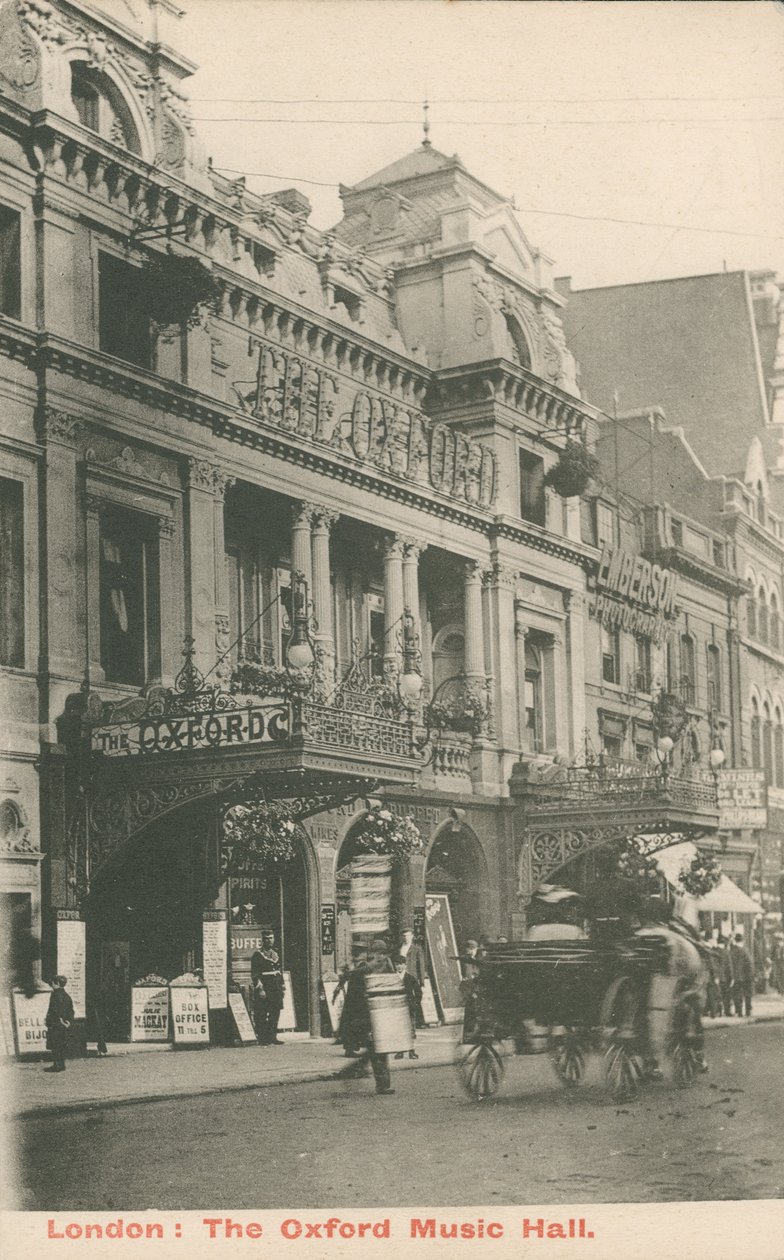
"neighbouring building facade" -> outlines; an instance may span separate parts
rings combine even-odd
[[[176,54],[175,16],[168,4],[105,7],[4,0],[0,7],[0,234],[2,605],[4,744],[0,758],[0,869],[6,917],[42,940],[42,975],[52,975],[77,922],[85,942],[85,1007],[100,993],[114,1036],[127,1036],[128,989],[135,979],[208,969],[205,924],[226,922],[232,979],[241,981],[262,925],[274,927],[291,981],[297,1027],[320,1033],[324,995],[360,940],[424,925],[448,904],[457,944],[481,933],[521,936],[536,884],[615,839],[642,832],[662,848],[683,836],[717,835],[716,784],[698,750],[732,743],[732,639],[739,584],[730,564],[689,564],[669,539],[666,511],[652,503],[639,523],[611,502],[612,536],[599,502],[555,493],[545,479],[568,446],[593,447],[602,416],[581,399],[549,260],[528,242],[510,203],[429,142],[343,193],[344,218],[327,234],[308,225],[309,202],[295,189],[260,197],[214,171],[200,150],[181,85],[193,68]],[[722,702],[694,696],[691,755],[679,751],[666,776],[649,756],[663,730],[655,703],[674,635],[712,666]],[[282,871],[231,859],[232,817],[258,800],[287,807],[296,826],[296,856]],[[423,848],[401,864],[367,853],[357,839],[376,800],[419,827]]]

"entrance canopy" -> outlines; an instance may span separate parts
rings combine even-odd
[[[697,899],[696,907],[699,912],[710,913],[741,914],[762,915],[762,907],[750,897],[726,875],[722,874],[718,884],[705,896]],[[657,853],[656,860],[658,868],[676,892],[679,891],[678,877],[682,869],[690,863],[697,854],[697,848],[693,843],[685,842]]]

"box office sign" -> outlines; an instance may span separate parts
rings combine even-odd
[[[608,629],[621,629],[650,638],[657,642],[662,638],[666,620],[675,616],[675,602],[678,586],[677,573],[620,548],[611,548],[604,545],[589,600],[589,614]]]
[[[133,985],[131,992],[131,1042],[166,1042],[169,1038],[169,985]]]
[[[75,1018],[83,1020],[86,1016],[86,923],[81,919],[78,911],[70,910],[57,910],[56,915],[56,939],[57,971],[67,977],[67,987],[73,1001]]]
[[[767,825],[767,796],[764,771],[740,769],[719,770],[717,778],[719,814],[719,830],[747,829],[764,829]]]
[[[494,499],[496,480],[495,455],[488,447],[426,417],[414,406],[406,405],[366,388],[357,391],[355,383],[261,338],[255,338],[259,347],[256,391],[237,395],[240,405],[263,422],[318,443],[339,454],[435,489],[463,502],[489,508]]]
[[[235,710],[194,714],[181,717],[151,717],[132,723],[117,723],[93,727],[91,739],[92,750],[108,757],[115,757],[229,748],[284,742],[289,738],[291,728],[290,707],[286,701],[274,700],[264,704]]]
[[[204,986],[171,985],[170,996],[173,1039],[175,1045],[209,1045],[209,1020],[208,989]]]

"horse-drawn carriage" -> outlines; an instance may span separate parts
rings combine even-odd
[[[503,1043],[511,1040],[517,1054],[549,1053],[558,1078],[568,1087],[577,1086],[584,1077],[586,1056],[593,1051],[603,1052],[605,1081],[614,1102],[634,1098],[641,1082],[659,1072],[656,1064],[669,1062],[673,1080],[681,1087],[690,1083],[703,1065],[699,990],[692,980],[668,976],[666,939],[650,934],[602,948],[587,940],[538,940],[491,945],[483,957],[462,960],[476,973],[469,984],[463,1040],[458,1049],[458,1068],[462,1084],[473,1100],[480,1101],[496,1094],[504,1074]]]

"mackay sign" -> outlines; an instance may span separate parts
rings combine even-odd
[[[113,757],[215,749],[284,742],[289,738],[291,727],[291,708],[284,700],[275,700],[258,705],[235,710],[176,716],[163,716],[138,720],[132,723],[117,723],[93,727],[91,738],[92,751]]]
[[[674,572],[620,548],[610,548],[605,545],[602,550],[588,612],[608,629],[623,629],[658,641],[662,636],[665,620],[674,616],[677,590],[677,576]]]

